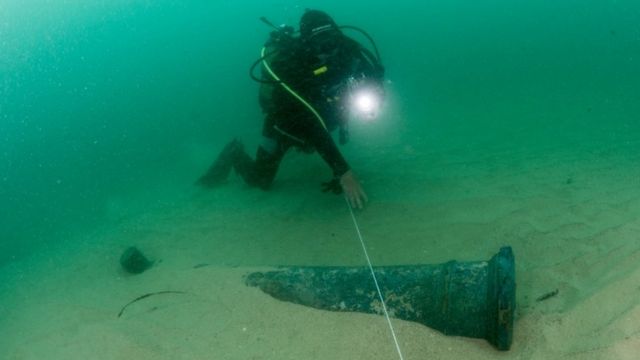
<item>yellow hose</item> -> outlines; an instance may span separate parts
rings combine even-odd
[[[287,85],[272,71],[265,58],[266,47],[263,47],[261,53],[262,60],[263,64],[269,73],[273,78],[275,80],[279,82],[281,86],[291,94],[310,110],[318,120],[324,129],[328,132],[328,130],[323,119],[317,111],[306,101]]]

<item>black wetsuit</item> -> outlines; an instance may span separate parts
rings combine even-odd
[[[262,133],[264,138],[257,151],[255,160],[251,159],[244,151],[239,143],[229,144],[209,171],[209,175],[215,172],[226,152],[235,170],[249,185],[267,189],[274,179],[280,163],[287,151],[293,146],[308,152],[317,151],[332,170],[336,179],[351,169],[329,133],[346,124],[348,114],[345,108],[343,91],[346,80],[350,77],[366,77],[382,86],[383,68],[374,60],[373,55],[353,40],[345,36],[341,44],[330,57],[317,57],[298,39],[286,49],[271,58],[266,57],[270,67],[281,80],[314,108],[324,120],[324,125],[300,100],[296,98],[279,83],[273,83],[265,86],[272,86],[269,99],[260,99],[265,117]],[[200,181],[206,184],[207,175]],[[229,168],[224,169],[228,175]]]

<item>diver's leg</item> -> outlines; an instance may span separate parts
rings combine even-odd
[[[229,144],[227,144],[210,167],[206,173],[197,180],[196,184],[206,187],[215,187],[220,185],[225,182],[237,158],[241,158],[243,153],[245,155],[243,144],[237,139],[233,139]]]
[[[240,156],[234,164],[234,168],[239,175],[244,179],[246,183],[252,186],[258,187],[264,190],[268,190],[274,179],[282,159],[289,148],[288,144],[282,143],[272,138],[264,137],[262,143],[257,149],[255,162],[247,156],[240,158]]]

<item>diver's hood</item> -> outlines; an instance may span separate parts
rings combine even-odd
[[[300,22],[300,36],[303,41],[311,41],[312,39],[322,35],[322,37],[329,35],[342,34],[334,20],[329,15],[324,12],[316,10],[308,10],[302,15]]]

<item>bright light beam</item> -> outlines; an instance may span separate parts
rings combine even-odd
[[[368,120],[374,119],[378,114],[380,104],[380,100],[374,92],[366,90],[362,90],[354,94],[352,105],[352,109],[356,115]]]

